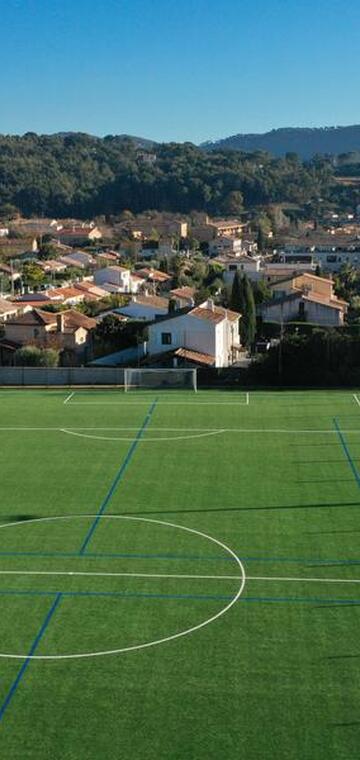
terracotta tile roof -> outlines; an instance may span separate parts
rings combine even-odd
[[[186,359],[193,362],[198,364],[202,364],[208,366],[215,366],[215,357],[208,354],[203,353],[183,348],[179,348],[174,352],[175,356]]]
[[[191,299],[193,298],[196,291],[196,289],[188,286],[184,286],[184,287],[177,288],[170,291],[171,295],[172,295],[179,298],[186,298]]]
[[[69,310],[62,312],[64,319],[66,328],[76,328],[82,327],[88,330],[95,328],[97,324],[96,320],[85,315],[73,309],[69,309]]]
[[[165,282],[171,279],[171,276],[161,271],[148,268],[142,268],[144,269],[138,270],[136,274],[144,277],[151,280],[161,282]]]
[[[36,326],[41,325],[43,326],[56,324],[56,314],[43,311],[35,307],[33,310],[14,318],[8,322],[9,325],[32,326]]]
[[[84,293],[80,290],[74,287],[68,286],[70,287],[56,288],[48,291],[47,295],[51,300],[55,300],[61,299],[65,300],[71,298],[79,298],[84,297]]]
[[[217,310],[209,308],[196,307],[191,312],[190,310],[189,315],[199,319],[210,321],[216,323],[221,323],[224,319],[224,315]]]
[[[189,315],[200,319],[211,321],[215,323],[219,323],[225,319],[235,322],[240,318],[240,314],[231,310],[218,306],[199,306],[192,309],[189,313]]]
[[[157,307],[160,308],[168,308],[169,301],[167,298],[163,298],[159,296],[151,295],[136,295],[133,299],[132,303]]]
[[[20,305],[9,301],[5,299],[0,297],[0,314],[4,314],[12,312],[16,312]]]

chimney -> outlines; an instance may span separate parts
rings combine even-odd
[[[207,302],[207,308],[211,310],[212,311],[214,311],[214,303],[213,299],[208,299]]]
[[[61,313],[57,313],[56,317],[57,325],[57,331],[61,333],[65,332],[64,331],[65,325],[65,316],[63,312],[59,312]]]

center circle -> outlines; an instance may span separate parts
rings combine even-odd
[[[190,534],[205,540],[222,549],[226,553],[224,559],[233,559],[239,571],[239,576],[214,575],[189,575],[153,574],[119,573],[113,575],[141,577],[177,578],[213,579],[228,578],[239,579],[239,585],[235,593],[230,600],[215,613],[196,624],[169,635],[129,646],[96,651],[65,654],[38,655],[32,654],[17,654],[0,652],[0,658],[46,660],[75,659],[118,654],[140,650],[168,642],[193,633],[215,621],[229,611],[238,600],[243,592],[246,580],[245,570],[241,561],[234,551],[223,542],[201,531],[171,522],[149,518],[126,515],[114,515],[82,514],[30,519],[25,521],[19,521],[0,525],[0,529],[7,529],[22,526],[22,527],[51,522],[84,519],[88,520],[92,518],[96,525],[103,521],[120,520],[165,527]],[[19,571],[18,575],[59,575],[66,576],[87,575],[87,573],[79,573],[72,571],[63,572],[29,571]],[[92,575],[101,575],[101,573],[96,573]],[[13,571],[15,576],[18,571]],[[65,597],[67,592],[62,592]],[[56,591],[52,595],[56,597]],[[74,552],[71,556],[76,557]],[[102,575],[112,575],[105,573]]]

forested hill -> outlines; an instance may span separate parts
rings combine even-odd
[[[294,152],[304,159],[308,159],[317,154],[330,154],[334,155],[360,150],[360,125],[340,127],[306,128],[285,128],[277,129],[261,134],[239,134],[220,140],[203,144],[202,147],[208,150],[270,151],[274,156],[283,156],[289,152]]]
[[[4,217],[14,206],[24,215],[68,216],[86,218],[102,214],[116,214],[127,208],[135,213],[150,209],[187,213],[193,210],[203,210],[215,215],[236,214],[244,207],[283,201],[304,203],[320,195],[325,199],[332,187],[332,168],[330,162],[316,159],[305,165],[293,155],[284,159],[274,158],[268,154],[247,154],[233,151],[219,152],[207,152],[189,143],[179,144],[174,143],[150,146],[146,151],[133,141],[117,135],[99,138],[80,133],[46,136],[28,133],[23,136],[0,136],[0,214]]]

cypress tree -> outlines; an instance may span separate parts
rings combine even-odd
[[[248,348],[254,343],[256,332],[256,310],[253,289],[249,280],[245,275],[244,280],[245,308],[246,320],[246,328],[245,343]]]
[[[230,308],[235,311],[242,313],[244,306],[244,293],[241,280],[238,271],[236,271],[234,276],[231,293],[230,302]]]

